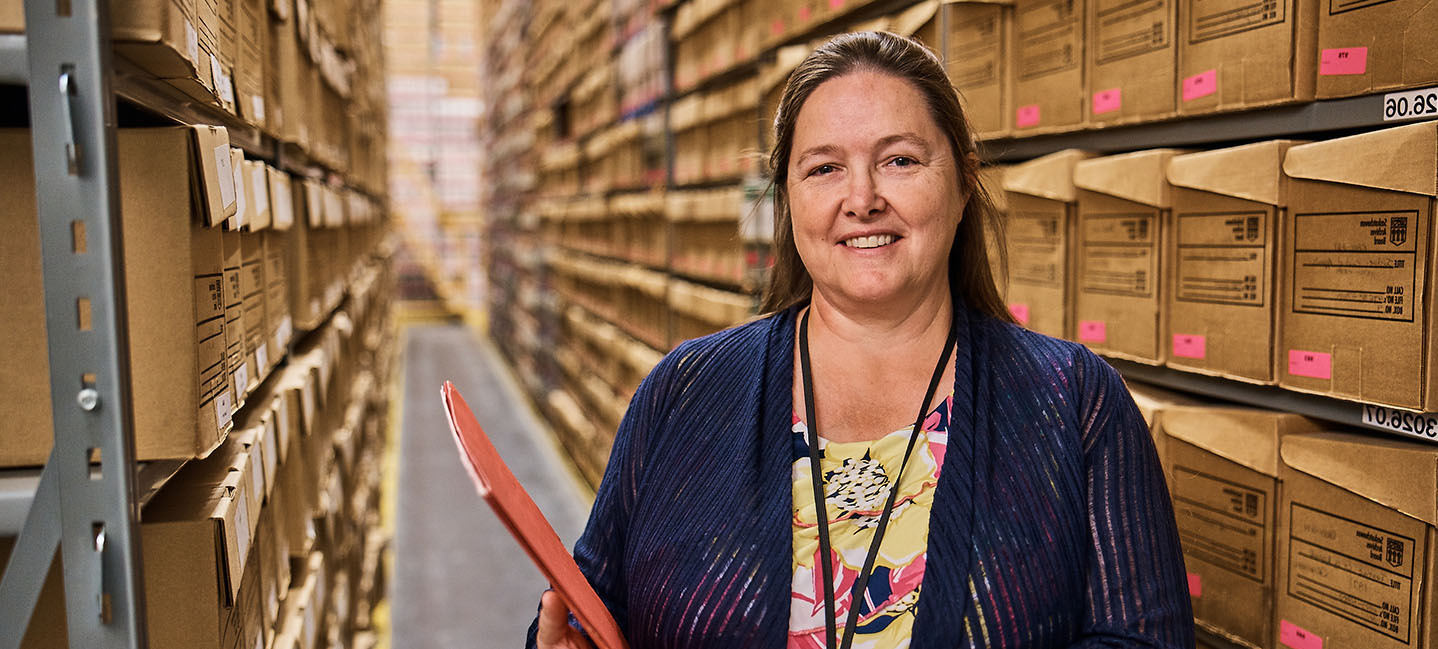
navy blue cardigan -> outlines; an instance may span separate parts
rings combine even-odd
[[[927,566],[913,630],[912,649],[959,647],[1192,647],[1194,642],[1190,603],[1177,531],[1160,465],[1146,427],[1117,372],[1081,345],[1043,336],[958,307],[954,409],[947,453],[931,514]],[[765,319],[683,343],[662,360],[639,388],[621,425],[586,529],[574,550],[576,561],[617,618],[632,648],[785,647],[792,575],[791,433],[794,308]]]

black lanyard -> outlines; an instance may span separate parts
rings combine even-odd
[[[826,641],[825,648],[834,649],[836,636],[836,605],[830,556],[832,551],[827,520],[827,508],[819,450],[815,404],[808,340],[808,321],[810,312],[806,309],[800,327],[800,359],[808,428],[808,440],[812,482],[816,507],[825,602]],[[927,411],[927,405],[934,395],[956,343],[956,323],[952,323],[946,343],[920,407],[898,473],[890,484],[890,492],[879,520],[863,566],[851,590],[851,604],[839,649],[849,649],[852,643],[859,614],[859,598],[865,590],[899,491],[903,472],[915,444]]]

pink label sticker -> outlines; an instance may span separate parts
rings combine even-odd
[[[1029,305],[1022,303],[1012,303],[1008,305],[1011,313],[1020,325],[1027,325],[1030,318],[1030,314]]]
[[[1353,47],[1351,48],[1334,48],[1322,50],[1319,69],[1319,75],[1327,76],[1332,75],[1360,75],[1366,73],[1367,47]]]
[[[1182,85],[1182,96],[1184,101],[1190,101],[1213,94],[1217,91],[1217,69],[1210,69],[1199,74],[1185,78]]]
[[[1187,573],[1188,586],[1191,597],[1197,598],[1202,596],[1202,576],[1194,573]]]
[[[798,22],[808,22],[811,17],[811,10],[809,6],[805,5],[800,7],[798,10]]]
[[[1327,380],[1331,378],[1331,354],[1325,353],[1290,349],[1288,353],[1288,372],[1293,375]]]
[[[844,5],[846,0],[829,0],[829,8],[832,10],[836,10],[841,9]]]
[[[1078,330],[1078,337],[1080,342],[1092,342],[1101,343],[1106,342],[1106,322],[1102,321],[1096,321],[1080,320]]]
[[[772,36],[778,36],[783,33],[785,28],[783,20],[777,18],[771,22],[770,30]]]
[[[1174,334],[1172,341],[1173,354],[1178,357],[1196,359],[1206,359],[1206,337],[1200,335]]]
[[[1120,110],[1122,106],[1121,88],[1113,88],[1106,90],[1094,93],[1093,98],[1093,114],[1098,115],[1115,111]]]
[[[1040,107],[1036,104],[1032,104],[1019,107],[1016,112],[1016,126],[1021,128],[1035,126],[1040,123]]]
[[[1322,638],[1286,620],[1280,620],[1280,642],[1292,649],[1322,649],[1324,643]]]

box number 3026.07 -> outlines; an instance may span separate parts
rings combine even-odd
[[[1364,424],[1379,427],[1404,434],[1430,438],[1438,438],[1438,414],[1409,412],[1368,404],[1362,404],[1362,420]]]

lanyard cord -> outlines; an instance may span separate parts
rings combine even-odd
[[[827,519],[828,515],[819,449],[811,366],[808,339],[808,324],[810,311],[806,310],[800,325],[800,359],[808,428],[808,440],[811,477],[816,505],[825,602],[826,648],[834,649],[836,637],[836,601],[833,583],[833,569],[830,558],[832,552]],[[929,402],[933,397],[955,345],[957,336],[956,323],[952,322],[945,346],[933,374],[910,435],[899,470],[892,482],[887,500],[878,522],[863,566],[851,590],[850,607],[845,625],[840,649],[849,649],[853,640],[859,612],[859,598],[864,593],[897,497],[903,473],[918,436]]]

